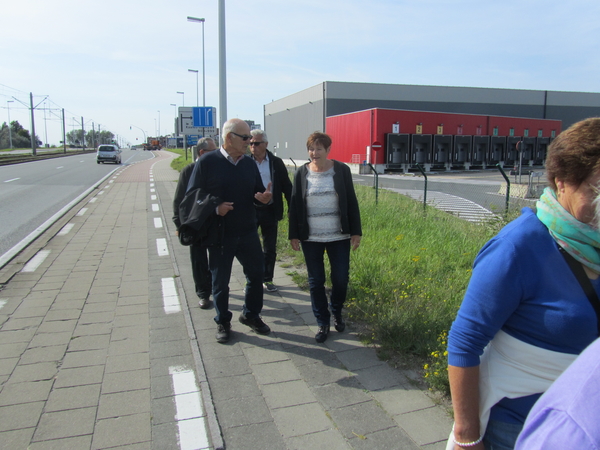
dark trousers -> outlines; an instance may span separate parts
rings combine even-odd
[[[242,236],[225,236],[223,246],[208,246],[209,256],[209,264],[212,276],[213,298],[216,313],[215,322],[219,324],[231,322],[232,314],[229,310],[229,285],[234,257],[237,258],[241,265],[247,281],[243,314],[248,318],[255,318],[259,316],[263,305],[263,289],[262,285],[264,272],[262,251],[258,231],[254,231]]]
[[[331,315],[340,316],[347,293],[349,278],[350,248],[350,239],[329,242],[316,242],[302,241],[301,243],[307,269],[312,308],[319,326],[329,325]],[[327,253],[331,268],[330,276],[332,285],[330,306],[331,314],[328,307],[325,286],[326,277],[324,259],[325,251]]]
[[[192,273],[195,285],[195,290],[198,297],[208,299],[212,291],[212,284],[208,261],[207,248],[200,245],[194,244],[190,246],[190,254],[192,270]]]
[[[275,216],[273,207],[269,206],[267,207],[257,208],[257,214],[258,226],[261,232],[264,258],[264,282],[272,282],[273,280],[277,252],[276,251],[278,227],[278,222]]]

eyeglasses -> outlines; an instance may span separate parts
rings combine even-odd
[[[231,132],[231,134],[233,134],[239,137],[244,141],[247,141],[252,138],[252,136],[246,135],[241,135],[234,132]]]
[[[264,141],[253,141],[255,142],[250,142],[250,146],[254,146],[259,145],[264,143]]]

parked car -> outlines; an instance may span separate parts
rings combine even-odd
[[[121,164],[121,150],[115,145],[106,144],[98,145],[97,154],[97,164],[108,162],[113,162],[117,164]]]

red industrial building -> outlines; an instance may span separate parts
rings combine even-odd
[[[547,146],[561,131],[562,121],[556,120],[419,111],[374,108],[326,118],[326,132],[331,135],[333,143],[330,157],[344,162],[357,164],[370,163],[381,173],[414,170],[419,163],[426,171],[441,170],[484,168],[491,165],[512,166],[520,163],[524,166],[544,165]]]

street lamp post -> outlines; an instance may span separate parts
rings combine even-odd
[[[205,19],[203,18],[197,18],[188,16],[186,20],[193,22],[201,22],[202,24],[202,64],[203,70],[202,68],[203,74],[203,104],[204,108],[206,106],[205,101],[205,48],[204,29]]]
[[[159,138],[161,134],[160,115],[160,110],[158,110],[158,134]]]
[[[148,143],[147,142],[146,132],[142,129],[136,126],[130,125],[130,129],[131,131],[132,127],[134,127],[140,130],[144,135],[144,143]]]
[[[184,94],[184,92],[178,91],[177,90],[177,94],[181,94],[182,96],[182,106],[185,107]]]
[[[198,85],[199,87],[198,80],[198,75],[199,71],[194,69],[188,69],[188,72],[195,73],[196,75],[197,83],[197,108],[199,105],[199,90]]]
[[[11,150],[13,149],[12,138],[11,124],[10,117],[10,106],[9,104],[15,102],[12,100],[7,100],[8,119],[9,139],[9,146]]]

